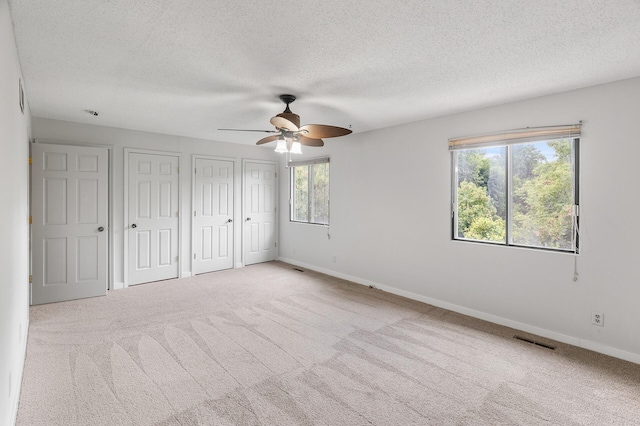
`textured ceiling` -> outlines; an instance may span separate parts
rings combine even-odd
[[[633,77],[640,75],[640,0],[402,0],[245,1],[213,0],[9,0],[27,95],[34,116],[241,143],[252,143],[263,136],[253,133],[221,132],[217,128],[269,129],[268,119],[285,108],[277,96],[283,92],[299,96],[291,107],[303,124],[316,123],[350,127],[357,132]],[[97,118],[86,113],[86,109],[99,111]]]

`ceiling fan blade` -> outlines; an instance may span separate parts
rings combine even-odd
[[[289,131],[298,131],[298,127],[292,122],[288,120],[285,118],[277,116],[275,116],[270,119],[271,124],[275,126],[278,130],[283,129]]]
[[[304,132],[304,135],[310,138],[316,139],[325,138],[337,137],[347,135],[353,132],[348,129],[334,126],[313,124],[308,124],[300,127],[300,131]]]
[[[221,128],[223,129],[218,129],[216,130],[223,131],[235,131],[250,132],[254,132],[273,133],[279,133],[279,131],[271,130],[258,130],[238,129],[233,129]]]
[[[268,136],[260,140],[255,144],[258,145],[259,145],[271,142],[276,140],[281,136],[277,135],[271,135],[273,136]]]
[[[314,147],[320,147],[324,146],[324,142],[320,139],[311,138],[301,135],[297,135],[297,139],[302,145]]]

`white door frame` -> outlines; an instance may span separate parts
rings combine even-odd
[[[180,152],[142,149],[132,148],[124,148],[124,179],[123,183],[124,187],[123,192],[124,196],[123,211],[123,231],[124,236],[123,240],[124,244],[123,251],[123,274],[124,288],[129,287],[128,266],[129,220],[128,216],[129,212],[129,154],[133,153],[155,155],[173,156],[178,158],[178,167],[180,167],[182,159],[182,155]],[[183,211],[181,193],[181,189],[183,181],[181,170],[179,168],[178,175],[178,262],[178,277],[182,279],[182,266],[183,262],[182,249],[182,225]]]
[[[278,210],[279,204],[279,189],[280,177],[278,176],[279,172],[279,162],[275,161],[254,159],[246,158],[242,158],[242,175],[241,192],[242,212],[241,221],[242,225],[241,240],[241,252],[242,266],[245,266],[245,218],[247,217],[246,196],[246,167],[247,163],[254,163],[274,165],[276,174],[275,178],[274,191],[275,198],[274,203],[275,212],[274,228],[276,248],[276,254],[275,259],[278,259],[279,255],[279,214]]]
[[[195,170],[196,160],[199,159],[204,159],[233,162],[234,167],[233,186],[232,190],[233,194],[233,232],[234,237],[233,242],[234,246],[232,255],[233,259],[233,268],[238,267],[236,254],[236,249],[238,230],[238,224],[242,222],[238,219],[239,214],[236,208],[237,181],[236,177],[237,173],[236,169],[237,165],[237,159],[233,157],[215,156],[203,154],[192,154],[191,170]],[[192,193],[190,215],[191,238],[190,263],[190,270],[192,275],[195,275],[194,270],[193,256],[195,249],[194,245],[195,237],[195,230],[193,217],[192,215],[196,208],[195,204],[196,194],[196,185],[195,174],[191,172],[191,187]]]
[[[38,144],[63,145],[69,146],[88,147],[102,148],[107,149],[108,155],[108,165],[107,169],[108,175],[107,181],[108,185],[108,208],[107,229],[108,233],[107,240],[108,241],[107,254],[108,258],[107,263],[107,282],[109,291],[114,289],[114,273],[113,269],[114,247],[114,232],[110,232],[113,230],[114,204],[113,199],[114,177],[113,145],[95,144],[84,142],[63,141],[46,139],[35,139],[33,143]],[[32,190],[31,169],[29,176],[30,189],[29,200],[31,200]],[[30,256],[32,256],[32,236],[30,230]],[[30,271],[30,276],[32,273],[32,259],[30,259],[29,265]],[[30,146],[29,154],[32,158],[32,151]],[[32,209],[30,204],[29,209]]]

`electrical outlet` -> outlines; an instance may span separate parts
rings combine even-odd
[[[595,325],[602,327],[604,326],[604,314],[601,312],[596,311],[592,311],[591,316],[592,320],[592,324]]]
[[[332,256],[332,263],[337,263],[337,256]]]

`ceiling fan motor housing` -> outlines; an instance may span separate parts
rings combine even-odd
[[[291,111],[288,105],[296,100],[296,97],[293,95],[287,94],[283,94],[279,96],[280,100],[286,104],[285,110],[281,113],[276,115],[286,119],[296,125],[296,127],[300,127],[300,117],[296,114]]]

